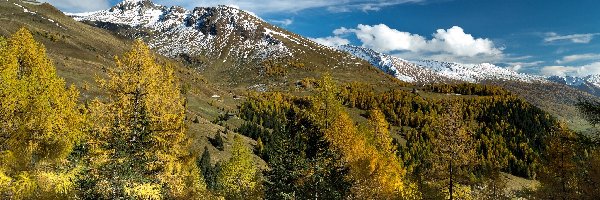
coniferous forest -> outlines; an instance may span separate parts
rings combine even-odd
[[[319,79],[305,79],[302,86],[303,93],[291,91],[267,92],[249,92],[234,113],[244,122],[228,131],[235,132],[231,144],[217,131],[209,144],[222,151],[226,146],[232,157],[214,163],[207,146],[199,154],[191,150],[195,142],[189,134],[187,121],[199,122],[187,114],[187,101],[184,87],[171,64],[159,62],[157,56],[140,40],[134,42],[126,53],[116,56],[114,65],[98,76],[96,84],[104,94],[85,101],[80,91],[59,76],[43,45],[26,29],[21,29],[8,38],[0,38],[0,199],[422,199],[509,199],[519,197],[530,199],[594,199],[600,196],[600,155],[599,142],[596,138],[570,130],[564,123],[518,96],[500,87],[476,84],[435,84],[416,89],[400,87],[383,90],[365,82],[341,82],[325,72]],[[600,123],[600,102],[582,100],[578,105],[580,111],[591,124]],[[538,181],[531,189],[508,192],[507,175]],[[226,121],[230,112],[214,121]],[[249,146],[244,137],[257,142]],[[257,158],[265,162],[264,166],[258,165]]]

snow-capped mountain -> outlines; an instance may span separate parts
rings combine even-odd
[[[584,91],[597,96],[600,96],[600,75],[590,75],[585,77],[559,76],[552,76],[547,78],[547,80],[557,83],[567,85],[574,88]]]
[[[319,44],[307,38],[273,25],[248,12],[230,6],[204,7],[198,7],[191,10],[176,6],[170,7],[158,5],[149,0],[126,0],[107,10],[85,13],[74,13],[66,14],[79,21],[97,27],[109,30],[115,33],[128,38],[139,38],[145,41],[153,50],[165,56],[182,60],[201,71],[208,78],[223,84],[243,85],[247,87],[253,87],[257,85],[269,85],[276,86],[295,81],[311,76],[318,77],[324,72],[328,72],[344,78],[356,80],[366,80],[393,81],[368,63],[349,54]],[[277,82],[272,81],[274,77],[279,78]]]
[[[100,27],[114,30],[123,35],[133,38],[142,38],[154,49],[160,54],[170,57],[176,57],[184,54],[192,56],[202,54],[208,57],[225,59],[229,57],[250,58],[272,58],[292,56],[293,52],[280,40],[273,36],[282,36],[293,40],[295,37],[284,33],[278,28],[270,25],[252,14],[236,8],[226,6],[210,7],[200,7],[190,10],[178,6],[168,7],[155,4],[149,0],[126,0],[107,10],[87,13],[80,13],[68,14],[77,20],[87,22]]]
[[[416,61],[409,61],[389,55],[377,52],[367,48],[349,45],[344,45],[337,48],[367,61],[389,74],[397,77],[403,81],[417,83],[432,83],[447,82],[447,80],[464,82],[479,83],[486,81],[517,81],[530,83],[533,82],[546,82],[545,78],[538,76],[519,73],[514,71],[491,64],[486,63],[480,64],[463,64],[428,60]]]
[[[427,60],[423,60],[421,61],[412,61],[417,65],[425,67],[439,74],[440,75],[451,79],[474,83],[478,83],[486,81],[516,81],[529,83],[536,82],[546,82],[546,80],[541,76],[532,75],[520,73],[488,63],[476,64],[465,64],[446,62]]]
[[[440,76],[435,72],[427,68],[425,68],[416,64],[400,58],[380,53],[368,48],[350,45],[345,45],[337,47],[341,51],[347,52],[370,63],[384,72],[406,82],[417,83],[447,82],[452,80],[444,76]]]

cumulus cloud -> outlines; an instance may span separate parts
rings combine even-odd
[[[293,19],[284,19],[280,20],[269,20],[273,23],[278,24],[285,27],[290,25],[293,24],[294,20],[293,22]]]
[[[393,54],[406,59],[432,59],[444,61],[461,62],[469,63],[490,62],[497,61],[503,58],[503,49],[497,47],[491,39],[483,38],[476,38],[469,34],[465,33],[461,27],[455,26],[448,29],[439,29],[433,34],[431,40],[425,37],[420,35],[393,29],[384,24],[374,25],[366,25],[360,24],[355,28],[340,28],[333,31],[334,37],[342,37],[350,35],[354,35],[362,44],[362,46],[376,50],[384,53]]]
[[[569,76],[584,77],[590,75],[600,74],[600,62],[595,62],[590,64],[581,66],[547,66],[542,68],[540,72],[544,75],[549,76],[555,75],[560,76]]]
[[[505,68],[518,72],[526,68],[538,66],[544,63],[544,61],[535,61],[531,62],[509,62],[505,64],[509,65]]]
[[[84,12],[101,10],[109,8],[111,4],[110,4],[109,0],[38,0],[41,2],[47,2],[51,4],[61,10],[65,12],[72,12],[70,13],[79,12]]]
[[[546,33],[544,40],[547,44],[548,43],[565,41],[573,43],[585,44],[590,43],[593,38],[598,35],[600,35],[600,33],[592,33],[580,34],[562,35],[552,32],[548,32],[550,33]]]
[[[354,33],[357,38],[362,42],[363,46],[379,51],[388,53],[392,51],[411,51],[415,52],[423,49],[427,46],[427,42],[425,38],[419,35],[406,32],[402,32],[388,27],[389,26],[383,24],[372,26],[359,24],[356,29],[352,29],[342,28],[334,30],[334,34],[339,35],[350,33]]]
[[[155,0],[155,2],[164,5],[179,5],[187,7],[207,6],[226,5],[233,4],[237,5],[242,9],[251,11],[257,13],[293,12],[315,8],[324,8],[332,12],[344,12],[357,10],[368,11],[376,11],[384,7],[389,6],[408,3],[416,3],[425,1],[427,0],[300,0],[302,1],[294,0]]]
[[[350,44],[350,41],[347,39],[336,36],[329,36],[331,37],[315,38],[308,38],[320,44],[327,46],[333,47]]]
[[[573,55],[565,56],[560,60],[557,60],[556,63],[559,64],[568,63],[577,61],[594,60],[600,60],[600,54],[595,54],[592,53],[588,54],[577,54]]]

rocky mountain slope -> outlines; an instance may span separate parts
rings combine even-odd
[[[324,72],[329,72],[341,80],[360,80],[373,82],[373,80],[393,81],[374,68],[368,63],[349,55],[318,44],[306,38],[272,25],[250,13],[236,8],[226,6],[210,7],[198,7],[190,10],[180,7],[167,7],[155,4],[149,0],[126,0],[107,10],[88,13],[68,14],[77,20],[115,32],[119,35],[129,38],[141,38],[158,52],[165,56],[185,61],[203,72],[207,78],[229,85],[242,86],[248,88],[274,88],[282,86],[308,76],[316,76]],[[362,74],[357,78],[355,74]]]
[[[451,82],[456,80],[437,73],[432,70],[406,60],[396,57],[377,52],[368,48],[350,45],[343,45],[336,48],[342,51],[347,52],[370,63],[384,72],[393,76],[403,81],[411,83],[418,83],[425,84],[445,82]]]
[[[547,78],[547,80],[557,83],[569,86],[594,95],[596,96],[600,96],[600,75],[588,75],[590,76],[582,77],[577,77],[567,76],[563,77],[559,76],[552,76]]]

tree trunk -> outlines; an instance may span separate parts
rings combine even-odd
[[[451,158],[450,161],[450,165],[449,163],[450,173],[449,190],[450,200],[453,200],[453,163]]]

